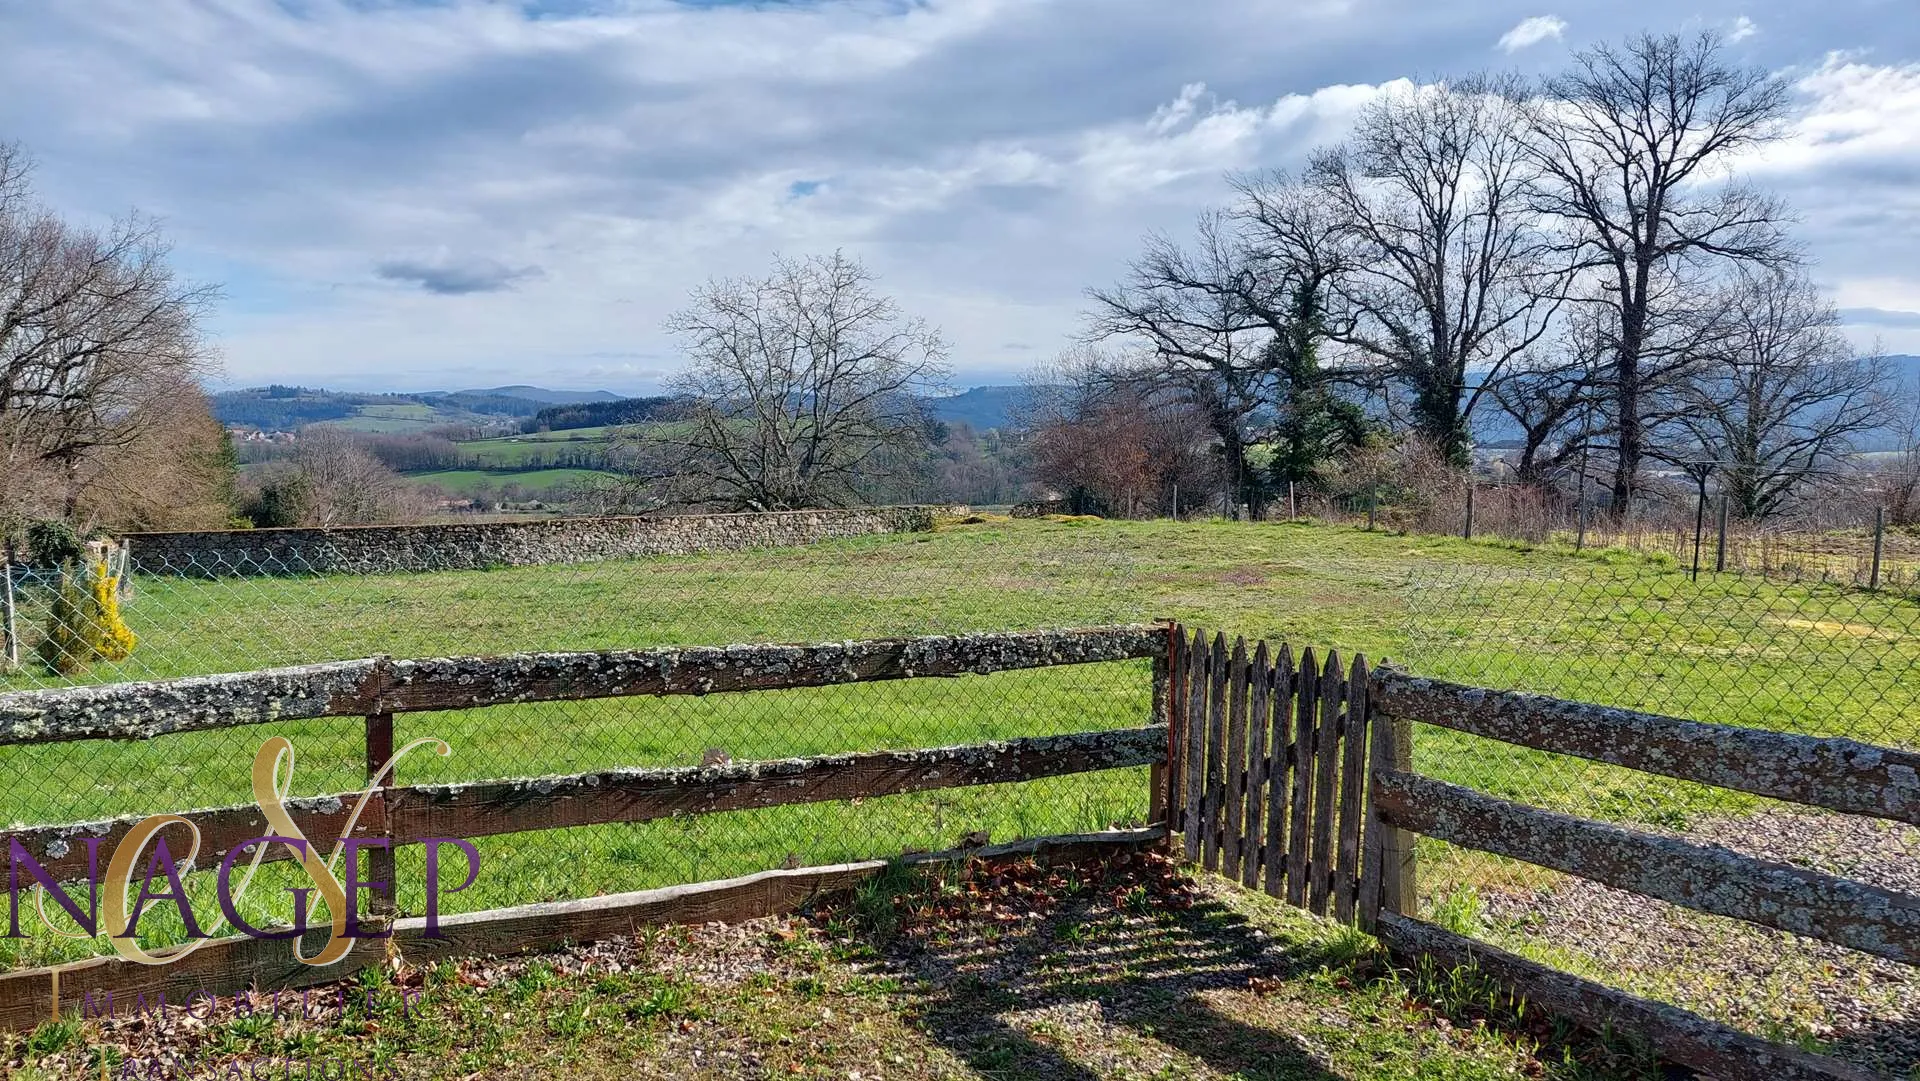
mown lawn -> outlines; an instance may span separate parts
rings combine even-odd
[[[1209,628],[1390,658],[1429,674],[1734,723],[1910,743],[1915,738],[1920,628],[1911,602],[1833,588],[1727,579],[1692,582],[1671,563],[1618,553],[1568,553],[1309,525],[1068,521],[950,523],[930,534],[870,538],[773,551],[437,574],[138,581],[126,616],[142,640],[127,663],[97,666],[88,679],[155,678],[373,655],[416,656],[740,641],[813,641],[1175,618]],[[745,759],[963,742],[1144,723],[1149,711],[1149,665],[1132,663],[774,693],[522,706],[402,718],[400,739],[440,736],[454,747],[446,760],[416,752],[399,770],[403,783],[697,762],[712,748]],[[482,884],[453,900],[464,909],[711,878],[776,866],[946,847],[977,828],[998,839],[1139,820],[1146,812],[1144,771],[1130,770],[1025,785],[567,831],[486,842]],[[34,824],[247,801],[244,767],[265,734],[289,734],[300,751],[295,792],[350,791],[360,779],[360,727],[341,721],[271,725],[136,743],[0,748],[0,766],[15,780],[0,796],[0,820]],[[1425,730],[1415,744],[1421,770],[1510,797],[1586,813],[1671,824],[1703,810],[1741,809],[1747,802],[1703,789]],[[0,961],[76,955],[88,943],[0,943]],[[0,686],[35,687],[46,677],[28,668]]]

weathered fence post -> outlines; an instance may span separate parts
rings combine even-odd
[[[365,716],[365,770],[368,784],[379,789],[379,832],[390,841],[385,848],[368,848],[368,882],[385,883],[386,891],[384,895],[377,889],[368,891],[368,914],[375,922],[388,923],[397,913],[397,886],[387,793],[397,786],[397,769],[382,778],[381,772],[394,754],[394,715],[390,712],[373,712]],[[387,689],[389,657],[382,656],[375,658],[375,666],[369,683],[372,689],[369,702],[377,709]]]
[[[1358,916],[1363,929],[1373,931],[1381,911],[1408,916],[1417,915],[1416,868],[1413,834],[1382,823],[1377,816],[1383,773],[1412,771],[1412,737],[1410,721],[1380,712],[1372,705],[1374,680],[1369,677],[1365,691],[1371,728],[1370,777],[1364,859]]]
[[[1204,840],[1202,815],[1206,790],[1207,728],[1206,717],[1209,682],[1209,654],[1202,631],[1196,630],[1184,639],[1180,672],[1183,689],[1181,702],[1184,728],[1184,743],[1179,781],[1182,795],[1183,855],[1188,862],[1196,862],[1201,858]]]
[[[1463,534],[1463,538],[1470,541],[1473,537],[1474,516],[1475,508],[1475,492],[1476,486],[1469,480],[1467,487]]]
[[[1367,515],[1367,529],[1370,533],[1375,529],[1378,500],[1377,485],[1370,488]]]
[[[1885,528],[1885,507],[1876,507],[1874,535],[1869,585],[1870,589],[1878,589],[1881,571]]]
[[[1166,826],[1170,839],[1176,829],[1169,810],[1177,805],[1176,785],[1180,772],[1178,767],[1181,727],[1176,721],[1179,712],[1176,706],[1178,685],[1173,675],[1179,670],[1181,629],[1177,623],[1168,621],[1168,648],[1165,654],[1154,657],[1152,661],[1152,723],[1167,725],[1167,754],[1164,761],[1149,767],[1149,822]]]

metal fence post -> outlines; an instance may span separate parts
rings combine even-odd
[[[1691,571],[1691,578],[1697,582],[1703,540],[1706,494],[1703,486],[1697,499],[1695,528],[1693,537]]]
[[[1463,539],[1470,541],[1473,537],[1475,502],[1475,486],[1470,479],[1467,486],[1463,535]]]
[[[19,666],[20,658],[16,606],[13,585],[13,565],[10,559],[0,560],[0,637],[4,638],[5,651],[0,656],[0,668],[8,669]]]
[[[1885,526],[1885,507],[1876,507],[1873,547],[1869,587],[1878,590],[1881,572]]]
[[[1722,494],[1719,505],[1715,570],[1716,574],[1725,572],[1729,513],[1729,501],[1726,495]]]

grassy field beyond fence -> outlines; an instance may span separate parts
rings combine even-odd
[[[1886,595],[1731,577],[1693,582],[1668,560],[1611,552],[1581,554],[1300,524],[1068,521],[951,523],[930,534],[865,538],[795,549],[485,571],[373,576],[139,579],[124,614],[141,641],[126,663],[93,667],[86,680],[160,678],[384,654],[405,657],[751,641],[809,641],[1142,621],[1163,617],[1276,641],[1360,651],[1440,677],[1739,724],[1906,744],[1920,740],[1913,673],[1920,649],[1915,605]],[[447,760],[416,753],[399,770],[404,783],[697,763],[714,752],[739,760],[897,747],[935,746],[1146,723],[1151,693],[1147,662],[1124,662],[973,677],[692,698],[610,700],[405,716],[397,738],[442,737],[455,747]],[[567,831],[484,843],[489,874],[458,906],[474,908],[711,878],[769,867],[946,846],[978,828],[998,839],[1137,821],[1147,812],[1143,769],[1015,785]],[[288,723],[125,744],[87,743],[0,749],[0,766],[13,781],[0,796],[0,819],[29,825],[247,801],[243,771],[265,734],[289,734],[299,750],[296,793],[355,789],[363,757],[360,726],[338,721]],[[1548,807],[1666,824],[1749,805],[1720,793],[1437,732],[1423,732],[1417,746],[1421,771]],[[0,945],[0,962],[76,954],[86,943]],[[0,690],[52,685],[44,671],[29,667],[0,679]]]

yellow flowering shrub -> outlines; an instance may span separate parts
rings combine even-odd
[[[94,561],[78,571],[63,567],[58,588],[49,616],[47,630],[39,646],[40,659],[61,676],[77,673],[96,660],[120,661],[128,658],[138,642],[136,634],[124,623],[119,610],[117,577],[109,573],[105,561]]]

